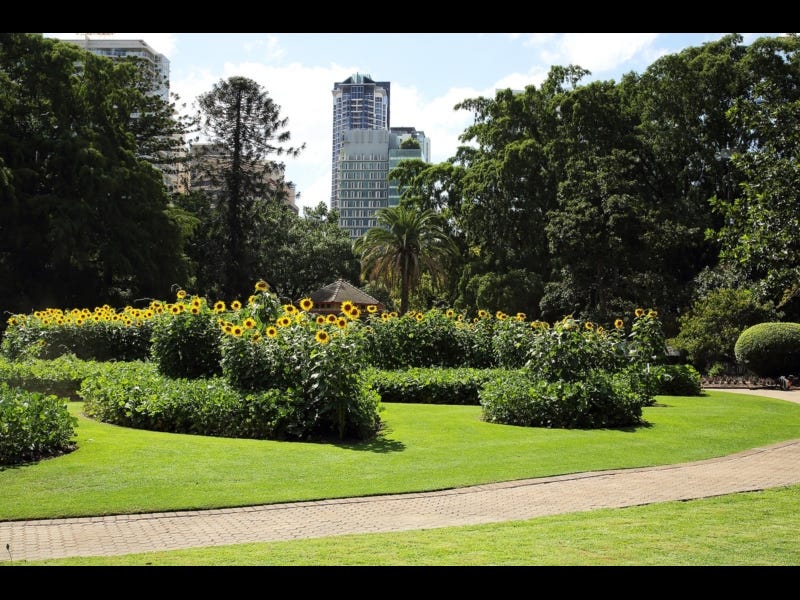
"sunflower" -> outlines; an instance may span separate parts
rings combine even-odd
[[[326,323],[326,319],[324,315],[318,315],[315,319],[316,324],[318,325],[322,325]]]
[[[523,312],[519,312],[517,313],[516,314],[516,320],[521,321],[525,321],[526,319],[527,318],[525,313]]]
[[[270,338],[274,338],[276,337],[278,333],[277,329],[273,326],[268,326],[270,327],[267,327],[265,332],[268,337]]]
[[[232,328],[232,334],[237,337],[241,337],[244,332],[244,328],[240,325],[237,325]]]
[[[354,320],[359,318],[360,316],[360,310],[356,307],[355,306],[347,313],[348,317]]]
[[[351,301],[347,300],[343,302],[342,303],[340,308],[342,312],[346,314],[350,312],[350,311],[354,306],[354,305]]]
[[[248,305],[253,305],[255,304],[257,299],[255,295],[250,295],[248,298]]]
[[[482,309],[478,311],[478,317],[482,319],[488,318],[490,316],[489,312],[483,309]]]
[[[251,342],[253,343],[256,343],[261,340],[261,338],[260,334],[256,332],[256,334],[255,332],[251,338]]]
[[[215,303],[213,309],[215,313],[225,312],[226,308],[225,302],[220,300]]]
[[[197,306],[192,306],[190,309],[191,314],[196,315],[200,314],[200,308]]]
[[[447,309],[445,313],[446,317],[451,318],[453,318],[455,314],[455,311],[452,309]]]
[[[378,309],[377,305],[371,304],[366,307],[368,313],[373,314],[375,314],[376,313]]]
[[[248,317],[243,323],[243,326],[247,329],[251,329],[255,327],[256,325],[256,321],[252,318]]]
[[[231,309],[235,311],[240,310],[242,306],[240,301],[238,300],[234,300],[231,304]]]
[[[326,317],[327,322],[333,324],[337,323],[338,318],[337,317],[335,314],[328,314],[327,319]]]
[[[186,291],[182,289],[179,289],[176,295],[178,299],[184,299],[186,296]]]
[[[304,311],[308,312],[309,311],[313,308],[313,301],[309,298],[307,297],[300,300],[300,308]]]
[[[256,282],[255,286],[255,290],[258,292],[264,292],[268,291],[269,287],[269,286],[266,281],[260,280]]]
[[[616,329],[621,329],[624,327],[624,323],[622,319],[616,319],[614,324]]]
[[[385,312],[384,311],[381,315],[381,319],[384,321],[387,321],[392,318],[391,317],[389,313]]]
[[[651,318],[654,318],[658,316],[658,312],[654,310],[650,310],[647,316]]]
[[[330,338],[329,334],[324,330],[317,330],[315,337],[316,341],[321,344],[326,344],[329,342]]]
[[[389,314],[391,318],[397,318],[398,316],[398,315],[397,311],[391,311]]]
[[[192,298],[191,302],[191,306],[196,307],[200,307],[202,303],[202,298],[196,296]]]
[[[292,324],[292,320],[290,317],[286,316],[281,316],[283,317],[278,318],[276,322],[276,324],[280,327],[287,327],[291,325]]]
[[[336,324],[338,328],[343,329],[347,327],[347,323],[348,323],[347,319],[343,317],[339,317],[336,321]]]
[[[418,322],[420,322],[424,320],[424,314],[420,312],[418,312],[417,314],[416,312],[416,317],[415,317]]]
[[[178,304],[176,304],[171,306],[170,310],[172,314],[177,315],[181,313],[181,311],[182,305]]]
[[[294,305],[290,304],[284,304],[283,307],[284,312],[289,315],[293,315],[297,312],[297,308]]]
[[[644,316],[645,313],[644,309],[640,308],[637,308],[635,311],[635,315],[636,317],[640,317]]]

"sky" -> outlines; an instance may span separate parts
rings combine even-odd
[[[592,73],[581,82],[596,80],[619,80],[626,72],[642,73],[659,57],[721,38],[727,33],[116,33],[110,34],[44,33],[46,37],[74,39],[140,39],[170,60],[170,89],[191,109],[198,96],[211,90],[215,84],[232,76],[245,76],[258,83],[279,107],[281,118],[287,118],[291,145],[306,144],[298,158],[284,158],[287,180],[295,183],[299,209],[329,202],[331,179],[332,92],[334,85],[357,73],[368,75],[377,81],[390,81],[390,127],[414,127],[431,140],[431,162],[442,162],[453,156],[460,143],[458,138],[471,123],[472,113],[453,109],[461,101],[480,97],[493,98],[499,88],[523,89],[526,85],[540,86],[552,66],[578,65]],[[742,33],[746,45],[759,37],[781,35],[776,33]]]

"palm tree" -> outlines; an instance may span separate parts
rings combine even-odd
[[[354,242],[353,249],[361,258],[362,275],[370,281],[381,280],[393,288],[399,279],[401,293],[400,314],[407,312],[410,289],[418,284],[421,273],[426,270],[435,281],[443,281],[447,272],[447,259],[459,253],[456,244],[447,234],[437,213],[431,210],[417,210],[401,206],[381,208],[376,213],[378,226],[370,229],[360,238]]]

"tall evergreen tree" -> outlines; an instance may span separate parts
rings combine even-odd
[[[208,92],[198,98],[202,121],[201,126],[214,152],[214,160],[205,162],[209,167],[208,174],[213,187],[219,191],[214,198],[215,210],[211,212],[216,218],[211,231],[222,259],[224,274],[221,293],[229,299],[247,293],[258,276],[255,272],[259,253],[264,250],[260,238],[264,235],[284,235],[280,229],[264,231],[256,225],[264,220],[264,202],[281,204],[284,186],[284,165],[271,157],[296,156],[304,149],[305,145],[294,147],[288,145],[291,137],[287,128],[288,118],[280,116],[280,109],[261,85],[248,78],[236,76],[219,82]]]

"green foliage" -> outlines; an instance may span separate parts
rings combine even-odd
[[[173,378],[196,378],[217,375],[221,373],[220,363],[222,356],[220,345],[221,332],[215,315],[207,307],[196,314],[184,309],[179,314],[163,313],[154,319],[151,351],[153,360],[162,374]]]
[[[457,367],[465,364],[466,349],[470,341],[470,333],[458,316],[438,309],[431,309],[426,312],[411,311],[400,317],[387,319],[373,316],[367,321],[371,329],[365,339],[367,359],[372,366],[386,370],[413,367]]]
[[[360,257],[362,273],[368,281],[383,281],[389,289],[399,284],[400,290],[400,315],[408,311],[410,290],[415,288],[423,271],[431,275],[433,281],[441,284],[447,280],[449,260],[457,256],[459,252],[458,247],[448,234],[440,216],[434,210],[419,210],[403,205],[379,209],[376,213],[378,225],[354,242],[353,250]]]
[[[182,130],[172,118],[170,105],[150,95],[137,65],[128,61],[116,61],[87,52],[76,45],[28,33],[2,33],[0,41],[0,172],[0,306],[17,313],[54,304],[54,298],[69,305],[85,306],[98,301],[116,305],[164,294],[172,283],[187,276],[178,229],[166,212],[169,199],[161,173],[148,162],[156,137],[166,139]],[[158,112],[162,117],[153,128],[136,119],[146,112],[148,120]]]
[[[679,317],[680,333],[669,341],[670,345],[686,352],[687,357],[698,370],[705,371],[715,363],[728,363],[733,364],[735,360],[734,347],[740,335],[747,327],[763,322],[774,321],[778,316],[771,302],[760,303],[751,289],[722,288],[710,291],[707,295],[697,300],[688,311]]]
[[[9,465],[38,460],[74,450],[74,439],[78,419],[69,413],[63,400],[52,395],[47,395],[37,392],[31,392],[10,386],[0,380],[0,465]]]
[[[642,408],[645,404],[643,397],[637,393],[624,373],[611,373],[600,370],[589,372],[585,378],[580,380],[560,381],[534,380],[525,371],[519,370],[487,382],[480,392],[480,401],[483,412],[483,419],[488,422],[530,427],[591,429],[636,426],[642,423]]]
[[[767,322],[754,325],[744,330],[739,337],[735,345],[735,355],[738,362],[758,376],[776,378],[782,375],[797,374],[800,370],[800,323]]]
[[[50,359],[69,354],[83,360],[110,361],[114,360],[127,361],[144,359],[149,355],[152,330],[152,322],[140,320],[127,324],[122,321],[97,321],[87,320],[81,323],[73,322],[60,325],[43,323],[41,319],[32,318],[18,326],[13,326],[6,330],[1,348],[4,355],[13,360],[22,358],[26,355],[32,355],[42,359]]]
[[[226,437],[262,439],[280,439],[286,432],[286,407],[294,404],[290,395],[273,390],[246,395],[232,388],[224,379],[217,377],[197,379],[177,379],[160,375],[152,363],[119,363],[113,372],[93,374],[83,381],[80,392],[85,402],[84,410],[87,415],[100,421],[122,426],[159,431]]]
[[[78,391],[84,378],[91,374],[99,372],[113,363],[109,362],[95,362],[78,359],[74,355],[70,354],[51,359],[42,359],[32,358],[24,360],[11,361],[0,357],[0,382],[5,382],[9,385],[31,391],[73,400],[81,400]]]
[[[288,145],[291,135],[287,128],[289,119],[280,116],[280,108],[259,83],[245,77],[234,76],[214,84],[211,90],[198,97],[203,132],[211,142],[205,149],[212,156],[199,162],[200,168],[211,184],[200,216],[201,224],[195,233],[194,250],[199,266],[205,266],[206,259],[215,266],[203,273],[201,288],[210,291],[213,286],[220,286],[218,293],[229,298],[237,297],[247,289],[253,273],[260,273],[264,262],[261,256],[272,256],[265,244],[277,238],[285,238],[292,210],[282,205],[285,194],[284,164],[271,159],[280,156],[297,157],[306,145],[292,147]]]
[[[369,384],[380,394],[382,402],[441,404],[462,405],[480,405],[479,392],[487,381],[504,376],[507,371],[503,369],[445,368],[412,368],[397,370],[382,370],[371,368],[366,371],[365,376]]]
[[[380,397],[363,380],[361,371],[366,367],[363,334],[359,323],[342,318],[342,326],[330,322],[320,323],[310,320],[306,312],[287,305],[284,310],[291,309],[262,331],[256,328],[227,332],[222,342],[222,372],[227,381],[236,389],[246,392],[269,390],[285,391],[299,400],[292,407],[292,437],[299,439],[333,436],[361,439],[374,436],[381,424],[378,416]]]
[[[679,365],[661,365],[654,367],[659,383],[656,393],[660,395],[683,396],[698,396],[702,394],[701,385],[701,376],[698,370],[694,366],[687,364]]]

